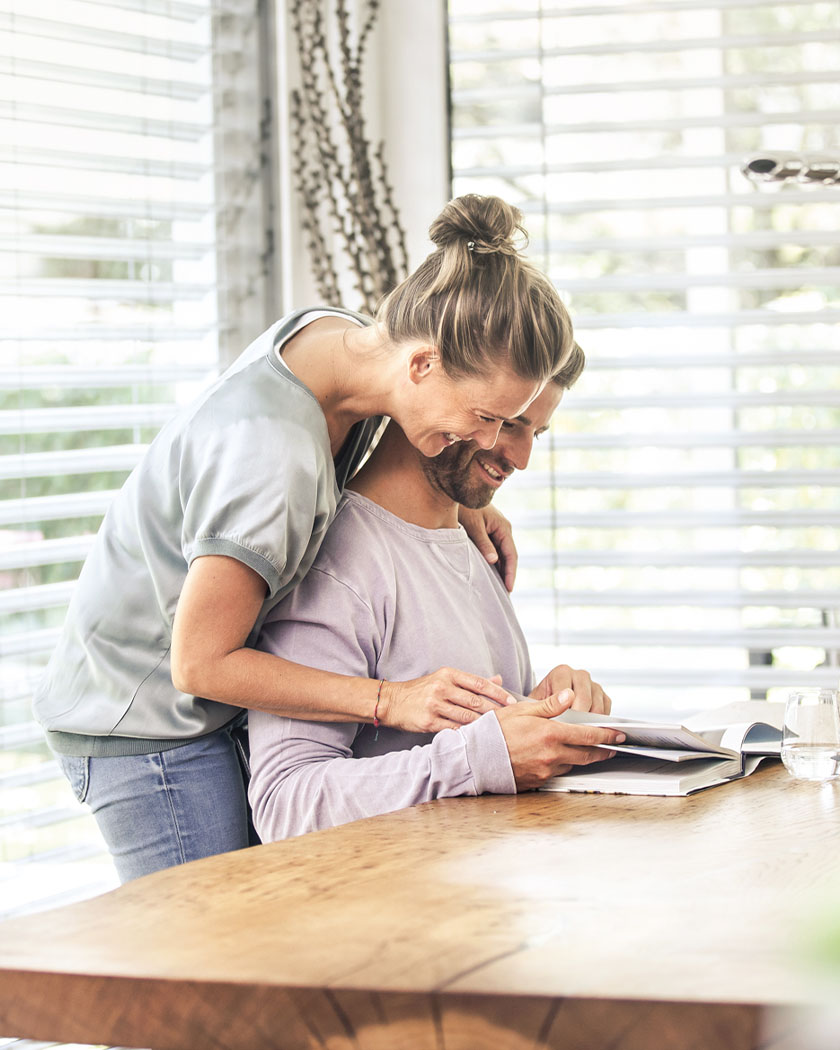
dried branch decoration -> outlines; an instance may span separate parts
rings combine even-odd
[[[294,183],[303,205],[302,218],[313,275],[323,302],[340,306],[342,297],[339,273],[350,273],[360,300],[358,309],[372,315],[380,298],[389,292],[409,272],[405,237],[389,181],[382,142],[374,149],[367,136],[363,115],[362,61],[380,8],[380,0],[367,0],[362,6],[359,29],[354,40],[347,0],[335,0],[333,32],[328,36],[325,0],[296,0],[291,6],[293,32],[297,40],[301,75],[301,87],[291,93],[291,111]]]

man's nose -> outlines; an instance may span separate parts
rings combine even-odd
[[[497,448],[498,453],[510,464],[518,470],[524,470],[528,465],[533,445],[533,436],[520,434],[512,437],[508,441],[503,434]]]

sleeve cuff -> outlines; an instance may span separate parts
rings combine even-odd
[[[261,553],[233,540],[223,537],[207,537],[195,540],[191,547],[185,551],[185,557],[189,566],[197,557],[209,555],[221,555],[240,561],[258,573],[265,581],[269,590],[269,597],[273,597],[280,588],[281,578],[280,574],[271,562]]]
[[[488,712],[476,721],[464,727],[460,731],[465,741],[466,755],[475,784],[475,793],[516,794],[516,785],[508,751],[500,724],[494,712]]]

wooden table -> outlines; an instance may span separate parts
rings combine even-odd
[[[832,992],[812,977],[803,950],[804,932],[819,919],[821,899],[840,892],[840,783],[816,785],[791,781],[776,762],[749,778],[682,799],[544,794],[447,800],[289,841],[216,857],[149,876],[92,900],[0,925],[0,1035],[152,1047],[156,1050],[311,1050],[599,1050],[745,1050],[762,1044],[762,1007],[815,1001]]]

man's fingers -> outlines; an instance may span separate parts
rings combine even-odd
[[[583,670],[573,670],[571,686],[575,694],[575,698],[572,709],[586,712],[598,710],[593,705],[593,688],[594,684],[591,679],[589,673]]]
[[[572,690],[566,689],[556,694],[552,694],[533,704],[529,704],[523,708],[524,712],[530,715],[547,718],[555,718],[573,706],[574,694]]]
[[[608,750],[596,748],[575,748],[574,765],[586,765],[605,760],[614,757],[616,752]]]
[[[565,743],[575,747],[585,747],[610,746],[623,743],[627,737],[621,731],[593,726],[560,722],[555,723],[557,738]]]

